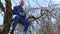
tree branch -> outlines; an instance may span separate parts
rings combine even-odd
[[[3,6],[2,2],[0,0],[0,8],[3,9],[1,10],[5,12],[5,8]]]

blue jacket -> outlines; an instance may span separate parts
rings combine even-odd
[[[13,10],[12,11],[13,16],[15,14],[16,15],[20,15],[18,14],[24,12],[23,8],[19,6],[15,6]]]

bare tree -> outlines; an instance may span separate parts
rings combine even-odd
[[[11,0],[5,0],[6,4],[6,8],[3,7],[2,2],[1,4],[1,0],[0,2],[1,6],[0,7],[5,13],[4,12],[4,27],[2,32],[0,33],[3,34],[8,34],[8,32],[9,32],[12,19],[11,15],[12,17],[12,13],[11,4]],[[5,8],[6,10],[6,12],[5,12]]]
[[[31,23],[30,24],[27,34],[56,34],[56,33],[59,34],[60,33],[60,23],[59,22],[60,22],[60,16],[56,14],[58,14],[55,8],[58,4],[52,4],[52,0],[48,3],[48,7],[41,7],[41,5],[40,5],[39,0],[36,1],[34,0],[33,1],[36,5],[38,5],[39,7],[35,7],[35,4],[34,7],[33,7],[30,5],[30,1],[29,0],[27,2],[28,3],[28,6],[27,7],[25,6],[26,16],[30,20]],[[4,28],[3,28],[3,31],[1,32],[2,34],[8,34],[9,31],[10,29],[10,27],[12,22],[12,18],[11,17],[12,17],[11,0],[5,0],[6,3],[6,7],[4,7],[0,0],[0,7],[2,9],[2,11],[4,11]],[[21,26],[21,28],[20,27],[17,27],[17,30],[18,30],[18,34],[20,34],[20,32],[22,32],[22,29],[21,29],[23,26]],[[53,19],[51,19],[53,17],[54,19],[56,19],[56,22],[55,25],[53,24],[54,22],[52,21]],[[57,28],[57,30],[58,32],[55,32],[56,31],[56,29],[54,29],[54,27]],[[44,0],[44,2],[47,2]],[[39,12],[39,14],[37,12]],[[52,6],[52,5],[54,5]],[[37,15],[38,14],[38,15]],[[20,26],[20,25],[19,25]],[[20,28],[20,29],[19,28]],[[16,30],[15,31],[16,31]]]

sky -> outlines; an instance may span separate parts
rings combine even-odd
[[[3,14],[5,13],[1,12],[1,9],[0,11],[0,25],[3,25],[3,18],[4,20],[3,16],[5,16]]]
[[[45,6],[45,8],[50,0],[40,0],[38,1],[41,6]],[[11,0],[12,4],[12,7],[16,6],[17,5],[18,5],[20,0]],[[33,7],[37,6],[36,0],[34,0],[34,3],[33,0],[29,0],[31,7]],[[60,3],[60,0],[52,0],[55,4],[58,3]],[[27,4],[28,0],[24,0],[25,2],[26,7],[28,4],[28,2]],[[5,1],[3,0],[1,0],[3,4],[4,5],[5,5]],[[44,2],[45,1],[47,2]]]
[[[39,0],[38,2],[41,6],[46,7],[47,7],[48,3],[50,0]],[[34,3],[33,0],[32,0],[29,0],[31,7],[39,7],[37,3],[36,3],[37,0],[34,0],[35,1]],[[12,4],[12,8],[17,5],[18,5],[20,0],[15,0],[13,1],[11,0]],[[3,15],[2,17],[0,13],[0,25],[4,24],[3,23]],[[60,3],[60,0],[52,0],[55,4]],[[24,7],[28,6],[28,2],[27,4],[28,0],[24,0],[25,4]],[[3,3],[4,7],[5,5],[5,1],[3,0],[0,1]],[[45,1],[47,2],[44,2]]]

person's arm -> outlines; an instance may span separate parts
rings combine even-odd
[[[15,6],[12,11],[12,13],[19,15],[18,8],[19,7]]]
[[[21,13],[18,13],[22,16],[26,16],[26,13],[22,8]]]
[[[23,13],[18,13],[22,16],[25,16],[26,14],[24,11]]]
[[[25,14],[26,14],[24,10],[23,10],[17,6],[15,8],[14,6],[13,13],[14,13],[21,16],[25,16]]]

